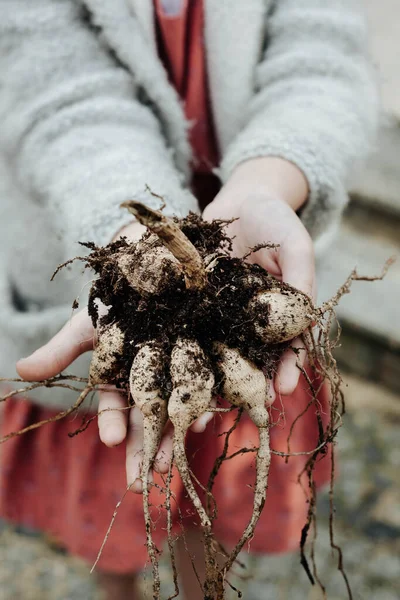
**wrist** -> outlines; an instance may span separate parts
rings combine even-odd
[[[224,187],[235,204],[235,199],[244,199],[251,191],[252,196],[272,196],[285,202],[295,211],[299,210],[306,202],[309,194],[309,188],[307,180],[302,171],[293,163],[279,157],[261,157],[247,160],[236,166]]]

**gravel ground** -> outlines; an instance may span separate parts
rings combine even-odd
[[[400,447],[398,443],[400,424],[400,399],[376,386],[353,378],[347,378],[347,398],[348,412],[341,430],[339,442],[341,470],[336,487],[336,537],[343,550],[344,562],[355,600],[400,600]],[[0,600],[101,600],[102,596],[96,585],[95,577],[89,575],[89,567],[78,559],[65,556],[34,532],[19,532],[2,523],[0,527]],[[258,559],[245,557],[251,576],[248,581],[234,582],[241,588],[244,600],[317,600],[324,597],[318,586],[311,587],[300,565],[298,555],[290,556],[270,556]],[[321,580],[326,587],[328,600],[343,600],[347,598],[344,582],[337,568],[337,557],[331,553],[328,537],[328,497],[322,493],[319,503],[320,521],[316,555]],[[163,597],[167,598],[171,583],[168,568],[162,565]],[[148,589],[149,575],[143,579],[144,598],[152,597]],[[232,593],[231,598],[238,597]]]

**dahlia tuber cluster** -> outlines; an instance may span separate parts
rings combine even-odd
[[[360,278],[354,271],[334,298],[320,308],[315,308],[308,296],[273,277],[260,267],[230,255],[231,241],[225,233],[226,221],[207,222],[192,214],[183,219],[172,219],[135,201],[122,204],[148,229],[139,242],[131,244],[124,238],[101,248],[90,243],[84,244],[91,252],[81,260],[98,275],[90,291],[88,310],[97,334],[88,380],[75,405],[51,420],[57,420],[74,411],[92,390],[111,385],[125,391],[131,405],[136,405],[143,415],[144,435],[141,474],[148,551],[153,569],[153,598],[160,598],[160,580],[158,570],[158,551],[152,539],[152,526],[149,507],[149,476],[168,418],[174,426],[173,460],[198,515],[204,535],[206,577],[203,586],[205,600],[224,599],[227,574],[245,543],[251,539],[266,499],[270,458],[268,406],[270,402],[268,380],[272,378],[279,359],[295,338],[301,335],[311,364],[315,371],[328,379],[332,391],[331,424],[307,463],[307,469],[311,471],[318,455],[334,438],[339,426],[341,403],[340,379],[332,353],[333,343],[329,337],[335,307],[342,295],[348,292],[352,281]],[[224,553],[214,538],[209,506],[204,506],[193,482],[185,451],[185,435],[195,420],[208,411],[224,410],[213,407],[212,398],[222,396],[234,407],[246,412],[258,429],[259,439],[256,460],[253,513],[240,540],[221,566],[216,559],[217,551]],[[67,377],[59,376],[41,384],[48,386],[63,385]],[[1,441],[43,424],[38,423],[8,436]],[[108,308],[105,314],[99,315],[99,303]],[[310,508],[308,527],[315,515]],[[317,327],[318,335],[313,335],[312,326]],[[21,391],[8,393],[5,399]],[[34,389],[40,382],[25,389]]]

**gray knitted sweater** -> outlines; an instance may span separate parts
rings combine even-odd
[[[196,200],[188,190],[190,151],[187,136],[188,126],[177,96],[157,55],[151,0],[0,0],[0,375],[13,375],[15,361],[49,339],[71,315],[71,302],[84,283],[79,271],[62,272],[53,284],[48,282],[56,265],[80,252],[78,240],[106,243],[130,218],[118,208],[121,201],[134,197],[152,203],[144,191],[146,184],[167,199],[167,212],[182,215],[197,208]],[[353,170],[368,150],[376,122],[377,96],[368,60],[365,24],[353,0],[205,0],[205,36],[211,100],[222,161],[218,172],[223,182],[238,163],[251,157],[270,155],[283,157],[297,164],[307,176],[311,192],[301,217],[319,249],[325,243],[343,211]],[[49,405],[68,406],[72,398],[59,391],[45,392],[35,399]],[[70,370],[84,372],[87,367],[84,363]]]

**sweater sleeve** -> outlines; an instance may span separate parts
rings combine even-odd
[[[365,157],[372,143],[377,123],[378,103],[375,78],[368,56],[368,44],[366,24],[355,0],[275,0],[266,21],[266,48],[256,73],[255,85],[257,92],[249,107],[242,130],[227,149],[221,165],[221,176],[225,180],[238,163],[251,158],[263,156],[278,156],[296,164],[306,176],[310,190],[309,198],[300,215],[314,240],[322,245],[332,229],[336,226],[347,200],[347,190],[357,166]]]
[[[0,150],[4,155],[13,178],[22,192],[49,211],[55,228],[63,238],[66,255],[75,255],[77,240],[91,240],[99,244],[107,243],[120,228],[133,218],[119,207],[120,202],[134,197],[159,206],[160,202],[144,192],[146,185],[166,198],[166,212],[181,215],[197,208],[196,200],[183,186],[183,176],[175,167],[171,151],[167,148],[160,124],[150,108],[138,101],[134,77],[118,64],[86,21],[80,3],[69,0],[0,0]]]

